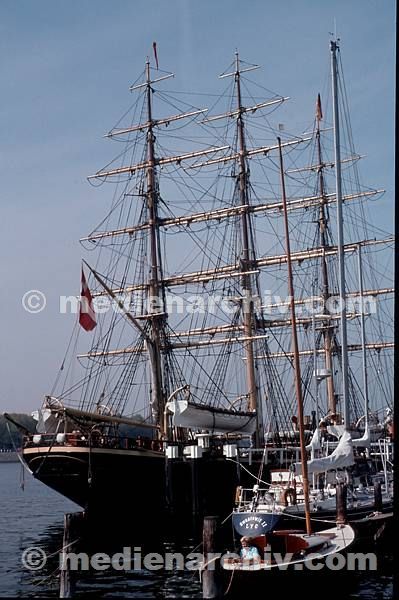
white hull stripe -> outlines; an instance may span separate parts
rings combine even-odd
[[[142,457],[155,458],[164,459],[164,454],[145,449],[141,451],[103,448],[94,448],[71,446],[55,446],[51,447],[34,447],[23,449],[23,456],[30,455],[40,455],[51,454],[51,453],[60,455],[65,454],[79,453],[86,454],[92,453],[93,454],[101,454],[124,455]]]

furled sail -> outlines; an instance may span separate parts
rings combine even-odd
[[[186,400],[175,400],[167,403],[166,407],[173,415],[173,426],[196,429],[204,429],[214,433],[238,433],[253,434],[256,428],[256,412],[243,412],[214,408],[193,403]]]
[[[337,447],[335,449],[329,456],[311,460],[307,463],[308,469],[308,474],[326,472],[324,471],[333,470],[346,467],[354,464],[353,449],[352,439],[350,433],[345,431],[342,436]],[[302,470],[301,463],[294,463],[293,468],[295,474],[301,474]]]
[[[366,423],[365,431],[364,432],[362,436],[363,437],[357,438],[352,440],[352,445],[355,447],[369,447],[371,442],[371,436],[370,429],[368,423]]]

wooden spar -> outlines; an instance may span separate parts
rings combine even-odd
[[[26,436],[32,435],[30,434],[33,433],[24,426],[16,421],[7,413],[3,413],[3,417],[12,424]]]
[[[157,78],[153,80],[149,79],[147,74],[146,80],[143,83],[130,86],[130,91],[141,89],[144,87],[146,88],[154,83],[156,83],[170,78],[174,78],[174,74],[172,73],[167,73],[167,74]]]
[[[293,274],[292,269],[288,219],[288,215],[286,207],[286,196],[281,139],[278,137],[280,171],[282,195],[282,199],[284,208],[284,226],[286,242],[287,265],[288,273],[288,291],[290,298],[290,307],[292,327],[292,340],[294,359],[295,383],[296,394],[298,410],[298,421],[300,437],[301,459],[304,499],[304,503],[306,523],[306,529],[308,536],[312,533],[310,517],[309,487],[306,448],[304,430],[303,401],[301,383],[301,377],[297,331],[296,324],[296,317],[294,299]]]
[[[269,336],[267,334],[263,335],[239,336],[235,337],[220,339],[216,339],[201,341],[195,341],[187,343],[179,343],[171,344],[171,349],[181,349],[198,347],[214,345],[220,345],[236,343],[241,343],[246,345],[253,340],[257,340],[268,339]]]
[[[137,427],[149,429],[159,429],[159,426],[155,424],[151,424],[139,421],[128,417],[124,417],[109,415],[104,415],[67,407],[58,407],[46,406],[52,412],[58,414],[62,413],[63,414],[75,418],[80,418],[92,422],[104,423],[125,424]]]
[[[158,224],[159,227],[181,226],[185,227],[195,223],[208,222],[214,220],[219,222],[223,219],[234,217],[245,211],[252,213],[281,211],[282,207],[281,202],[270,202],[262,204],[241,205],[207,212],[194,213],[176,217],[159,219]],[[132,235],[138,232],[149,229],[149,223],[146,222],[136,226],[95,233],[80,239],[80,241],[92,241],[100,239],[122,235]],[[298,198],[287,201],[287,210],[293,210],[303,208],[307,208],[320,205],[321,196],[310,196],[308,197]],[[361,198],[376,195],[385,191],[381,189],[351,194],[343,196],[343,201],[347,202]],[[325,195],[325,204],[329,204],[335,202],[335,193]]]
[[[248,343],[245,344],[248,403],[248,409],[257,412],[256,446],[259,448],[263,441],[263,437],[260,428],[261,424],[258,413],[258,398],[256,380],[254,354],[254,350],[252,338],[254,325],[254,311],[252,299],[253,294],[250,275],[242,274],[241,283],[243,297],[242,310],[242,314],[244,329],[244,336],[248,338]],[[248,193],[248,175],[246,163],[246,147],[244,129],[244,125],[242,117],[242,108],[239,59],[238,52],[236,52],[236,69],[235,78],[237,97],[237,131],[239,143],[239,151],[238,155],[239,169],[239,175],[238,180],[241,206],[248,206],[249,202]],[[254,257],[252,247],[250,251],[248,213],[245,209],[241,215],[242,243],[242,258],[241,262],[243,271],[251,270]]]
[[[394,349],[395,343],[393,342],[377,342],[373,343],[366,343],[366,349],[370,350],[374,350],[377,352],[388,349]],[[282,351],[280,352],[273,352],[267,355],[260,355],[256,357],[257,359],[278,358],[293,358],[293,354],[290,350],[286,352]],[[348,344],[348,351],[351,352],[361,351],[363,348],[362,344]],[[299,351],[299,356],[308,356],[313,355],[314,351],[313,349],[311,350],[303,350]],[[334,348],[333,353],[339,355],[341,351],[339,346]],[[324,349],[316,349],[317,354],[324,354]]]
[[[322,162],[320,156],[319,152],[319,163],[299,168],[285,170],[286,174],[300,173],[303,172],[314,171],[318,172],[322,169],[327,168],[331,168],[335,167],[335,162]],[[359,160],[365,156],[363,155],[356,155],[350,156],[341,160],[341,165],[349,162],[355,162]],[[316,138],[320,139],[320,134],[321,130],[319,124],[319,119],[316,132]]]
[[[208,110],[206,107],[205,109],[201,109],[175,115],[161,119],[155,119],[151,122],[153,126],[157,126],[165,124],[168,125],[172,122],[207,112]],[[124,129],[113,130],[104,136],[110,138],[121,135],[137,131],[142,131],[149,128],[149,121],[144,123],[140,124]]]
[[[239,337],[217,340],[209,340],[202,342],[191,342],[176,344],[170,344],[167,348],[177,350],[196,347],[225,344],[238,343],[242,343],[240,336]],[[143,353],[147,350],[129,347],[106,351],[91,352],[78,355],[78,358],[91,358],[107,356],[121,356],[125,354],[139,353]],[[282,351],[278,352],[271,352],[268,354],[256,355],[256,360],[288,358],[293,358],[293,351]],[[377,342],[366,344],[366,349],[370,350],[374,350],[378,352],[382,350],[394,348],[394,342]],[[362,350],[362,344],[348,344],[348,352],[354,352]],[[315,350],[311,350],[303,350],[299,351],[299,356],[312,356]],[[252,339],[265,339],[267,336],[252,336]],[[334,354],[340,354],[340,346],[334,348]],[[325,349],[317,349],[317,354],[323,354]]]
[[[154,165],[163,165],[177,163],[193,158],[229,149],[228,145],[222,146],[199,151],[197,151],[175,156],[159,158],[154,161]],[[88,180],[128,173],[133,173],[139,170],[146,170],[150,166],[146,160],[145,162],[119,168],[104,172],[101,171],[87,178]]]
[[[162,278],[163,287],[168,287],[184,285],[192,283],[201,283],[215,280],[220,278],[237,277],[243,274],[239,269],[239,265],[228,265],[214,269],[200,271]],[[291,261],[300,262],[317,258],[323,255],[324,252],[326,256],[335,256],[338,251],[336,246],[331,246],[326,249],[318,248],[291,253]],[[287,260],[287,254],[282,255],[261,257],[252,261],[254,267],[257,268],[286,264]],[[344,253],[352,253],[357,251],[359,244],[363,247],[384,244],[391,244],[394,240],[393,236],[388,238],[380,240],[373,239],[344,245]],[[148,285],[144,284],[138,284],[112,290],[114,294],[124,294],[136,291],[148,289]],[[93,293],[93,297],[105,295],[102,291],[98,293]]]
[[[146,192],[148,213],[149,213],[151,271],[149,287],[150,297],[159,299],[161,288],[160,281],[162,272],[160,264],[158,230],[158,197],[155,176],[155,162],[151,96],[152,92],[150,74],[150,64],[148,60],[146,64],[147,82],[147,118],[148,122],[147,135],[147,188]],[[148,348],[151,370],[152,385],[151,390],[152,397],[151,406],[154,418],[160,426],[160,436],[162,437],[164,433],[163,429],[164,423],[163,417],[165,404],[162,376],[161,353],[161,343],[160,336],[163,322],[165,317],[160,314],[159,316],[154,315],[151,321],[151,343]],[[165,309],[160,312],[165,313]]]
[[[223,73],[218,77],[221,79],[228,77],[235,77],[237,73],[237,61],[235,61],[236,63],[236,70],[232,72],[227,73]],[[241,69],[239,69],[239,72],[242,73],[251,71],[259,69],[261,67],[258,65],[252,65],[252,66]],[[235,54],[238,55],[238,53]]]
[[[221,146],[174,156],[157,158],[154,165],[160,166],[169,164],[178,163],[198,157],[230,149],[230,145]],[[139,170],[147,169],[149,165],[147,161],[145,162],[106,171],[100,171],[88,177],[88,180],[108,177],[122,174],[133,173]],[[188,168],[196,168],[208,165],[236,161],[239,157],[239,152],[234,154],[210,160],[204,163],[197,163],[193,165],[188,165]],[[275,150],[279,147],[274,145],[255,148],[247,151],[247,156],[253,156],[261,154],[267,155],[271,151]],[[283,146],[293,146],[310,140],[313,138],[308,136],[282,143]]]
[[[325,355],[325,367],[329,375],[326,379],[328,407],[331,414],[336,414],[336,397],[334,391],[332,352],[333,341],[332,336],[333,333],[330,327],[323,328],[323,335]],[[319,191],[321,198],[319,209],[319,222],[318,220],[320,246],[325,250],[328,245],[327,235],[328,221],[325,209],[325,190],[323,166],[318,169]],[[322,291],[323,311],[328,317],[330,314],[327,307],[327,302],[330,296],[330,290],[326,256],[324,251],[321,257],[322,287]],[[322,118],[321,100],[319,94],[316,106],[316,134],[317,152],[319,164],[323,165],[322,158],[320,127],[320,122]]]
[[[196,163],[187,167],[189,169],[195,168],[199,168],[210,165],[230,162],[239,159],[239,152],[229,156],[212,159],[208,161],[201,163]],[[267,155],[271,151],[278,149],[279,146],[273,145],[271,146],[265,146],[248,150],[246,150],[246,156],[250,157],[258,155]],[[283,143],[282,146],[294,146],[303,143],[312,139],[311,135],[310,137],[303,137],[298,139]]]
[[[395,292],[395,288],[383,288],[377,289],[364,290],[362,294],[363,298],[372,296],[370,297],[381,295],[387,295],[391,294]],[[311,303],[312,301],[319,302],[323,299],[320,295],[307,298],[301,299],[295,299],[295,305],[302,305]],[[283,306],[288,306],[288,301],[281,301],[281,302],[266,304],[260,307],[271,310]],[[360,295],[360,291],[355,291],[347,293],[347,298],[358,298]]]
[[[225,325],[221,326],[204,328],[195,328],[190,330],[174,332],[170,334],[171,338],[177,337],[179,338],[184,337],[214,335],[219,333],[236,332],[242,331],[243,327],[242,325]],[[271,328],[291,327],[292,323],[290,318],[282,319],[273,318],[269,320],[264,318],[257,328],[257,330],[261,330]],[[298,318],[296,319],[297,325],[306,325],[312,323],[315,317],[316,322],[325,320],[325,315],[313,315],[313,317]],[[361,313],[355,313],[351,314],[347,314],[348,319],[359,318],[361,317]],[[327,319],[334,321],[340,318],[338,315],[330,315]]]
[[[270,101],[262,102],[250,107],[241,107],[241,110],[238,109],[221,114],[205,118],[201,123],[207,123],[211,122],[225,118],[237,117],[239,114],[243,114],[249,112],[254,112],[259,109],[267,107],[272,105],[279,104],[289,99],[289,97],[281,97]]]

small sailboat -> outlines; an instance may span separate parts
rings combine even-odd
[[[305,566],[333,555],[345,551],[355,540],[355,531],[350,525],[346,524],[323,530],[314,535],[294,530],[286,530],[276,531],[271,534],[259,536],[250,540],[253,548],[257,550],[258,558],[247,559],[243,557],[225,555],[222,559],[222,568],[226,571],[268,571],[274,569],[285,570],[291,566],[297,569],[299,565]]]

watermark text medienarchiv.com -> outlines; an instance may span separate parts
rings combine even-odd
[[[244,564],[255,569],[259,567],[260,562],[240,558],[239,554],[229,552],[207,554],[206,559],[202,553],[192,552],[186,555],[178,552],[168,552],[164,554],[153,552],[142,554],[142,547],[133,547],[125,546],[122,550],[111,555],[103,552],[92,554],[61,551],[59,555],[59,570],[84,571],[104,571],[108,570],[121,571],[143,570],[154,571],[166,570],[171,571],[181,570],[198,571],[204,569],[213,570],[220,564]],[[297,570],[306,569],[316,571],[327,569],[331,571],[377,571],[377,556],[373,553],[349,553],[345,554],[335,553],[324,557],[317,553],[306,555],[306,560],[295,560],[293,553],[276,553],[266,552],[259,558],[264,562],[280,570],[287,570],[290,566]],[[29,547],[22,554],[21,561],[23,566],[30,571],[38,571],[44,568],[49,558],[41,547]]]
[[[234,315],[238,309],[244,312],[249,311],[261,312],[266,317],[289,316],[291,296],[287,296],[283,298],[269,290],[265,290],[262,296],[247,296],[236,297],[205,293],[200,295],[176,294],[167,293],[161,297],[151,296],[144,298],[142,293],[134,292],[116,295],[114,299],[106,295],[93,296],[92,306],[96,314],[105,314],[109,312],[121,313],[146,314],[162,313],[182,315],[187,314],[217,314],[221,312],[225,314]],[[377,313],[377,298],[373,296],[348,295],[344,301],[340,295],[332,295],[325,299],[320,296],[314,296],[295,302],[297,317],[304,317],[334,315],[338,316],[344,307],[348,315],[354,315]],[[46,296],[41,290],[29,290],[22,296],[21,303],[23,308],[27,313],[36,314],[42,312],[48,304]],[[59,297],[57,308],[61,314],[77,314],[82,311],[87,313],[88,309],[78,296],[71,295],[67,296],[63,295]]]

